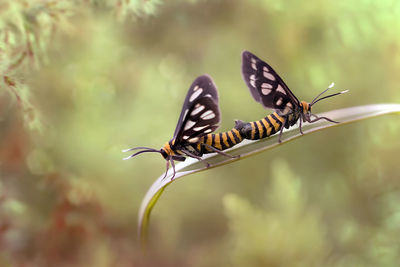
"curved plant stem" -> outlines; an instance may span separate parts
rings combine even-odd
[[[152,210],[166,187],[174,181],[190,174],[202,171],[233,162],[241,159],[281,145],[292,140],[301,136],[297,126],[295,126],[283,132],[281,144],[278,143],[279,133],[270,137],[256,141],[246,140],[229,150],[229,154],[234,155],[240,155],[240,158],[230,158],[222,156],[218,154],[205,155],[204,157],[210,165],[208,169],[204,163],[192,158],[188,158],[185,162],[180,163],[176,165],[176,174],[174,180],[171,180],[172,174],[171,168],[168,172],[167,175],[163,180],[164,173],[152,184],[145,196],[140,207],[138,220],[138,232],[143,246],[146,242],[150,216]],[[359,106],[335,110],[319,114],[316,116],[324,116],[342,123],[336,124],[321,120],[312,124],[304,123],[302,127],[304,134],[308,134],[313,132],[332,127],[354,122],[365,119],[391,113],[400,113],[400,104],[373,104],[371,105]]]

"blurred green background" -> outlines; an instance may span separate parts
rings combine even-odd
[[[141,200],[152,183],[165,169],[165,161],[157,154],[145,154],[124,162],[121,149],[137,146],[160,147],[172,137],[186,92],[194,79],[205,72],[212,76],[219,90],[222,119],[220,131],[231,129],[234,119],[258,120],[270,112],[253,100],[241,77],[241,51],[249,50],[273,66],[300,100],[310,101],[333,81],[337,90],[350,89],[350,93],[320,103],[314,107],[314,112],[372,103],[400,102],[400,2],[392,0],[286,1],[199,1],[60,1],[0,1],[0,246],[0,266],[397,266],[400,261],[400,169],[399,162],[400,140],[400,121],[398,116],[384,116],[311,134],[267,152],[215,169],[190,176],[169,186],[152,212],[147,255],[142,255],[137,237],[137,214]]]

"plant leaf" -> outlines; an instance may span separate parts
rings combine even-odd
[[[147,229],[149,225],[150,214],[154,206],[166,187],[174,181],[187,175],[226,164],[230,163],[255,154],[281,145],[301,136],[297,126],[294,126],[289,129],[283,131],[281,144],[278,143],[279,133],[270,137],[255,141],[249,140],[245,140],[233,148],[226,151],[232,155],[240,155],[240,158],[230,158],[216,154],[210,154],[203,157],[210,165],[207,169],[205,161],[198,161],[192,158],[187,158],[185,162],[180,163],[176,165],[176,174],[174,180],[171,180],[173,173],[170,168],[165,179],[163,173],[153,184],[149,189],[142,201],[139,212],[138,233],[143,245],[146,241]],[[321,120],[314,123],[304,123],[302,126],[303,133],[308,134],[316,131],[357,121],[390,113],[400,113],[400,104],[372,104],[335,110],[323,113],[317,114],[317,116],[324,116],[341,123],[337,124]]]

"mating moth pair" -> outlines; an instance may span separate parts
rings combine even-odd
[[[302,134],[302,122],[312,123],[322,119],[335,123],[339,123],[326,117],[319,117],[311,113],[311,107],[318,101],[347,92],[345,91],[321,97],[328,90],[333,87],[333,83],[309,103],[305,101],[299,101],[272,67],[248,51],[243,51],[242,56],[242,72],[243,78],[254,99],[265,107],[276,111],[259,120],[247,123],[239,120],[235,122],[235,126],[230,131],[219,133],[213,133],[219,126],[221,118],[218,102],[218,93],[217,88],[211,77],[207,75],[198,76],[192,84],[186,96],[180,116],[172,139],[159,150],[146,147],[139,147],[123,150],[123,152],[141,150],[123,159],[128,159],[145,152],[158,152],[167,160],[165,176],[171,164],[174,172],[172,178],[176,175],[174,161],[184,161],[188,156],[200,160],[203,154],[212,153],[217,153],[234,158],[240,156],[231,156],[223,151],[239,143],[244,139],[256,140],[267,137],[279,131],[279,141],[280,143],[283,129],[295,125],[299,120],[299,129]]]

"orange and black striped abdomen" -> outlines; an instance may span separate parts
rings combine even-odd
[[[260,120],[247,123],[239,130],[244,138],[252,140],[256,140],[264,138],[269,136],[281,130],[282,127],[284,127],[285,117],[280,116],[275,112],[271,114]]]
[[[219,150],[221,151],[230,148],[239,143],[243,140],[243,138],[240,132],[235,128],[234,128],[229,131],[215,134],[208,134],[202,137],[196,147],[197,150],[203,154],[216,152],[211,149],[210,150],[209,146]]]

